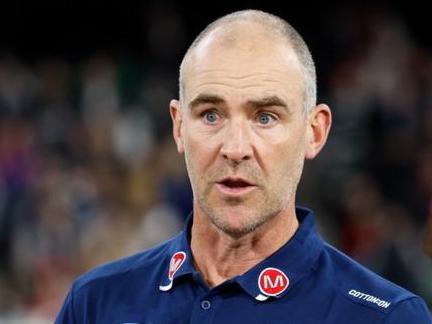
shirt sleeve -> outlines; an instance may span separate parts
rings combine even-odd
[[[59,312],[55,321],[54,324],[74,324],[76,323],[74,314],[73,305],[73,285],[72,287],[68,293],[63,305]]]
[[[427,324],[432,324],[432,316],[425,303],[420,297],[414,297],[403,301],[398,305],[395,308],[384,320],[383,324],[402,324],[406,323]]]

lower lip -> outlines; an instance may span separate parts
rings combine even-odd
[[[216,188],[217,186],[218,190],[224,194],[231,196],[236,197],[242,196],[247,194],[254,190],[257,187],[252,185],[243,187],[229,187],[225,185],[220,183],[216,183]]]

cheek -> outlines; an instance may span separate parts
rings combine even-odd
[[[188,168],[192,168],[194,170],[190,170],[202,176],[204,171],[210,167],[217,157],[219,147],[217,139],[208,137],[208,134],[204,134],[198,130],[191,127],[184,134],[184,146],[186,162],[189,164]]]
[[[300,161],[304,159],[305,149],[304,138],[305,140],[304,132],[292,132],[287,131],[273,134],[269,134],[272,136],[267,136],[265,141],[261,141],[260,146],[256,148],[261,154],[261,158],[268,171],[276,177],[282,176],[286,173],[291,172],[292,169],[297,167]]]
[[[253,142],[258,145],[264,148],[264,146],[276,151],[284,150],[288,147],[292,146],[292,142],[296,142],[296,138],[300,137],[301,130],[298,124],[293,122],[281,122],[273,127],[267,128],[261,128],[255,125],[251,127],[253,135]]]

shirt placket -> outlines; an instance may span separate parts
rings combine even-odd
[[[198,298],[194,303],[193,309],[192,311],[190,324],[215,323],[215,316],[222,303],[221,296],[211,293],[207,293]]]

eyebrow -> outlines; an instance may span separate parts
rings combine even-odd
[[[255,107],[256,108],[262,108],[274,106],[281,107],[288,109],[288,105],[287,104],[284,100],[279,97],[275,95],[271,96],[265,97],[259,99],[253,100],[248,100],[248,104]]]
[[[269,96],[257,99],[252,99],[247,101],[247,105],[256,108],[263,108],[272,106],[285,108],[288,112],[290,110],[286,102],[281,98],[275,95],[271,95],[273,96]],[[217,95],[204,93],[199,95],[188,104],[189,108],[192,109],[197,106],[203,104],[219,104],[225,102],[224,98]]]
[[[197,106],[203,104],[219,104],[225,102],[225,100],[221,97],[217,95],[209,94],[205,94],[205,93],[199,95],[188,104],[189,108],[192,109]]]

